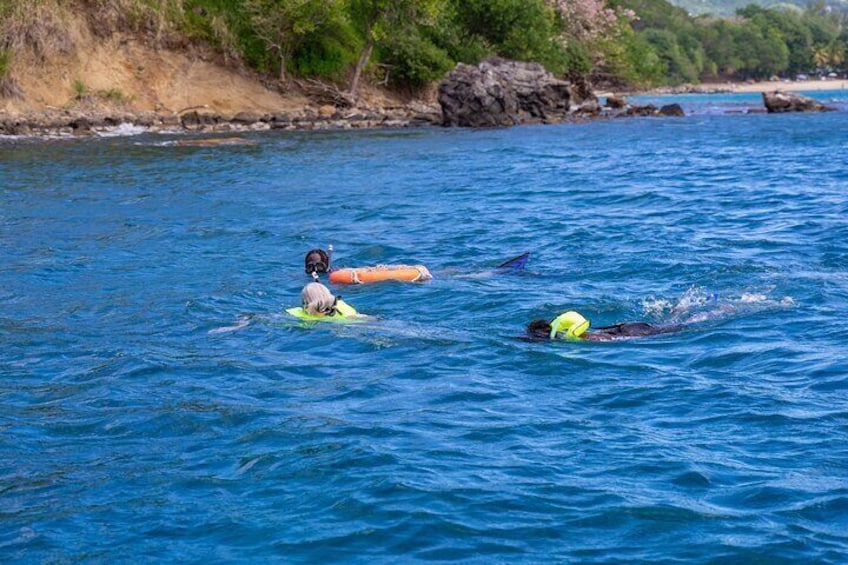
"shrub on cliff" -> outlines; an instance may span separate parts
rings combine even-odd
[[[8,50],[0,49],[0,98],[6,98],[21,97],[23,94],[16,80],[11,75],[9,66],[10,66],[11,55]]]
[[[441,79],[447,71],[453,67],[454,63],[445,51],[437,46],[428,38],[416,33],[395,37],[382,48],[380,59],[386,67],[388,81],[397,86],[408,86],[414,90],[422,87],[431,82]]]
[[[73,49],[75,42],[67,22],[68,18],[66,10],[57,0],[26,0],[17,2],[0,2],[0,49],[14,53],[29,52],[43,60],[57,53],[68,53]]]

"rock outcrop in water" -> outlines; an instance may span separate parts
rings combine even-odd
[[[657,107],[653,104],[638,105],[630,103],[623,97],[612,96],[607,98],[606,107],[609,110],[607,114],[613,117],[682,117],[686,114],[679,103],[673,103]]]
[[[538,64],[492,58],[476,66],[459,63],[439,86],[438,100],[441,107],[444,126],[477,127],[506,126],[533,123],[556,123],[573,118],[633,116],[683,116],[684,112],[679,104],[671,104],[658,108],[651,104],[645,105],[630,104],[624,97],[609,96],[603,108],[588,84],[557,79]]]
[[[796,112],[817,112],[833,110],[812,98],[791,92],[774,91],[772,92],[763,92],[762,94],[765,106],[769,113]]]
[[[505,126],[529,123],[558,123],[573,114],[596,114],[601,110],[594,95],[587,88],[585,92],[572,83],[556,78],[539,64],[492,58],[475,66],[459,63],[439,86],[438,100],[442,110],[444,126],[469,127]]]

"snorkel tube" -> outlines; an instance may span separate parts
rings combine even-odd
[[[576,311],[568,311],[555,318],[550,324],[551,326],[550,339],[555,339],[557,334],[565,332],[566,338],[574,339],[578,339],[589,327],[591,323]]]
[[[327,260],[326,272],[329,273],[331,269],[332,261],[332,256],[333,248],[332,244],[329,244],[327,250],[326,254]],[[313,271],[312,274],[313,280],[319,283],[320,279],[318,275],[317,272]]]

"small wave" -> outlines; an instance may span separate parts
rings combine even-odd
[[[646,315],[671,323],[695,324],[710,321],[719,321],[770,310],[787,309],[797,306],[795,300],[788,296],[776,299],[763,292],[745,291],[741,292],[738,297],[731,295],[720,295],[698,286],[688,288],[677,300],[651,297],[642,301],[642,307]]]
[[[235,324],[218,328],[213,329],[208,331],[208,335],[215,335],[234,332],[242,329],[248,326],[253,316],[243,316],[238,319]]]
[[[125,122],[113,127],[95,130],[95,132],[98,137],[123,137],[139,135],[148,131],[146,127]]]
[[[0,135],[0,141],[8,141],[12,142],[19,141],[47,141],[71,139],[75,138],[74,134],[69,131],[65,132],[59,131],[58,132],[48,133],[35,133],[23,135]]]
[[[718,295],[698,286],[693,286],[688,289],[676,300],[652,297],[642,301],[642,306],[645,313],[650,316],[660,318],[670,317],[674,319],[678,318],[681,314],[706,307],[707,305],[715,303],[718,299]]]

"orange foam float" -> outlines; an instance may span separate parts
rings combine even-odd
[[[330,272],[329,277],[330,282],[336,284],[363,284],[386,281],[423,282],[433,278],[426,266],[420,265],[379,265],[368,267],[339,269]]]

